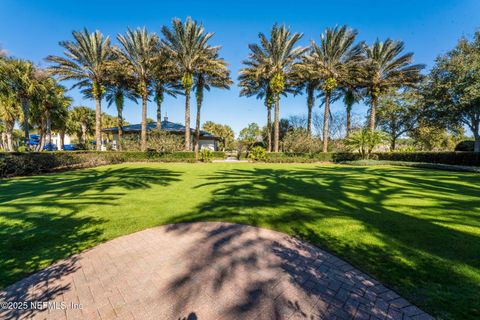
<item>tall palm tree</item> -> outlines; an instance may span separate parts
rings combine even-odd
[[[363,97],[363,93],[359,87],[350,85],[346,85],[340,89],[343,96],[343,102],[345,106],[346,110],[346,137],[348,138],[350,134],[351,130],[351,116],[353,105],[360,102]]]
[[[17,59],[5,59],[1,61],[0,70],[0,86],[2,90],[6,90],[14,93],[21,105],[23,116],[24,141],[26,150],[30,150],[29,141],[29,120],[30,116],[29,115],[31,103],[37,92],[37,87],[38,81],[37,76],[37,71],[32,63],[29,61]]]
[[[191,90],[194,84],[194,76],[199,70],[206,57],[214,56],[219,47],[213,47],[208,44],[214,33],[207,33],[203,26],[190,18],[187,18],[184,23],[178,19],[173,20],[171,29],[165,26],[161,29],[164,36],[162,44],[168,55],[173,59],[177,71],[181,79],[181,83],[184,90],[185,100],[185,151],[191,150],[190,137],[190,96]]]
[[[77,81],[72,88],[78,87],[83,88],[90,86],[96,103],[95,118],[95,127],[96,149],[100,150],[102,145],[101,132],[101,101],[103,97],[105,88],[104,87],[107,76],[107,63],[112,60],[113,56],[110,44],[110,37],[104,37],[98,30],[90,34],[86,28],[82,32],[72,31],[74,41],[61,41],[60,45],[65,49],[64,53],[66,57],[54,56],[50,56],[46,59],[55,64],[50,67],[51,72],[59,77],[60,80],[73,80]]]
[[[295,64],[293,68],[294,72],[292,78],[293,85],[294,85],[300,94],[303,90],[307,97],[307,131],[311,136],[312,128],[312,117],[313,109],[315,102],[315,94],[316,90],[320,88],[321,80],[317,76],[315,72],[312,72],[311,67],[308,61],[307,62],[303,55],[301,62]]]
[[[39,70],[39,73],[37,85],[37,92],[34,101],[34,105],[31,121],[36,123],[40,129],[41,142],[38,146],[37,152],[43,150],[46,141],[50,151],[52,144],[52,119],[55,113],[69,105],[71,102],[71,98],[65,96],[66,89],[57,83],[54,78],[50,77],[44,70]]]
[[[162,124],[162,105],[166,94],[176,98],[178,95],[182,94],[182,86],[178,77],[178,73],[176,69],[174,61],[171,58],[166,50],[161,50],[157,58],[155,71],[153,77],[153,82],[154,100],[157,106],[156,114],[157,118],[157,131],[160,132]]]
[[[296,45],[303,35],[299,33],[292,33],[284,26],[273,25],[269,39],[265,34],[261,33],[259,35],[260,44],[249,44],[250,52],[248,59],[243,62],[247,67],[244,69],[255,68],[258,80],[267,79],[272,95],[274,103],[274,140],[273,145],[274,152],[278,152],[279,148],[279,105],[280,95],[286,92],[287,88],[290,86],[289,81],[292,74],[292,66],[300,57],[304,53],[305,49]]]
[[[324,101],[323,138],[323,152],[328,152],[329,127],[330,105],[333,92],[347,81],[355,69],[360,69],[360,65],[364,44],[362,43],[354,45],[357,34],[356,30],[351,29],[346,26],[328,28],[321,36],[319,46],[312,40],[310,52],[305,58],[305,63],[309,65],[311,73],[316,75],[316,77],[322,81],[322,86]]]
[[[413,53],[402,54],[405,44],[401,41],[394,41],[387,38],[383,43],[377,39],[373,45],[366,48],[365,74],[364,83],[370,100],[369,127],[372,132],[375,128],[376,109],[379,97],[392,88],[397,88],[401,86],[408,86],[416,84],[421,78],[420,72],[424,67],[424,65],[418,64],[411,64],[413,57]]]
[[[194,76],[194,87],[196,95],[197,112],[196,117],[195,138],[194,149],[196,158],[198,159],[200,132],[200,126],[201,124],[200,119],[204,93],[205,90],[209,91],[213,87],[223,89],[229,89],[230,85],[233,83],[230,77],[230,72],[225,61],[218,56],[218,49],[214,55],[205,57],[201,66]]]
[[[147,145],[147,102],[150,95],[152,82],[155,69],[155,65],[159,52],[159,37],[154,33],[148,33],[147,28],[138,28],[135,30],[128,29],[125,35],[118,35],[117,38],[120,43],[122,48],[116,51],[122,61],[126,63],[132,72],[138,84],[137,92],[140,96],[142,100],[141,144],[141,150],[145,152]]]
[[[118,150],[121,150],[122,146],[123,130],[123,114],[125,99],[130,100],[136,103],[139,96],[134,88],[135,86],[135,81],[127,69],[117,60],[109,65],[110,70],[108,80],[107,80],[105,97],[109,107],[115,103],[117,114],[117,119],[116,124],[118,132]]]

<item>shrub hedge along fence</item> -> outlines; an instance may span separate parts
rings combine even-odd
[[[119,152],[85,151],[76,151],[72,152],[49,152],[27,153],[0,153],[0,178],[18,176],[31,175],[55,171],[100,166],[98,165],[115,164],[129,162],[195,162],[194,152],[177,152],[169,153],[152,151],[142,152]],[[389,161],[415,162],[441,164],[467,166],[480,166],[480,153],[466,152],[387,152],[373,154],[371,158],[376,160]],[[344,162],[360,160],[360,155],[356,153],[267,153],[265,162],[272,163],[302,163],[325,162]],[[212,159],[225,159],[225,152],[215,151],[212,155]]]
[[[0,177],[7,177],[31,175],[55,171],[67,170],[79,168],[84,168],[110,164],[115,164],[129,162],[195,162],[195,156],[194,152],[175,152],[171,153],[151,151],[143,152],[113,152],[91,151],[73,151],[71,152],[46,152],[24,153],[0,153]],[[221,152],[213,152],[213,159],[223,159],[225,155]]]

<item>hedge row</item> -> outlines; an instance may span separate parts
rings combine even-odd
[[[375,153],[370,156],[374,160],[397,161],[412,162],[433,163],[468,166],[480,166],[480,153],[466,152],[384,152],[380,153]],[[267,156],[266,162],[273,163],[290,163],[329,162],[340,162],[360,160],[360,155],[357,153],[268,153]]]
[[[376,153],[374,159],[380,160],[395,161],[417,162],[428,163],[432,163],[467,166],[480,166],[480,153],[468,152],[396,152],[385,152],[383,153]]]
[[[323,162],[334,162],[351,161],[360,159],[360,155],[352,153],[293,153],[287,152],[285,153],[267,153],[267,157],[266,162],[273,163],[300,163]]]
[[[195,162],[195,157],[194,152],[176,152],[172,153],[152,152],[112,152],[90,151],[75,151],[73,152],[49,152],[27,153],[0,153],[0,178],[7,177],[31,175],[55,171],[79,168],[93,167],[101,165],[122,163],[127,162]],[[223,152],[214,152],[213,159],[223,159],[225,156]]]

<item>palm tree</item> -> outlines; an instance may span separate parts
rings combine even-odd
[[[103,97],[105,88],[104,87],[107,76],[107,70],[106,65],[113,57],[109,37],[104,37],[98,30],[90,34],[86,28],[82,32],[72,31],[74,41],[63,41],[59,43],[65,50],[64,54],[67,57],[51,56],[46,59],[55,64],[50,67],[51,72],[59,77],[60,80],[73,80],[77,81],[72,88],[78,87],[83,88],[90,86],[92,89],[92,95],[96,102],[95,119],[96,150],[100,150],[102,145],[101,132],[101,101]]]
[[[116,124],[118,131],[118,144],[117,148],[121,151],[123,132],[123,114],[125,99],[128,99],[136,103],[139,96],[133,88],[135,85],[135,81],[128,71],[118,60],[109,65],[110,70],[108,80],[107,80],[105,97],[109,107],[114,103],[117,111],[117,119]]]
[[[364,45],[361,43],[354,45],[357,34],[356,30],[350,29],[345,26],[340,27],[329,28],[321,35],[320,44],[319,46],[312,40],[310,52],[304,59],[305,63],[309,66],[310,72],[322,81],[322,87],[324,100],[323,104],[325,108],[324,112],[323,127],[323,152],[327,152],[328,148],[329,131],[330,104],[333,92],[344,84],[355,70],[359,70]]]
[[[33,125],[38,125],[41,138],[41,142],[38,146],[37,152],[43,150],[46,141],[49,148],[52,146],[52,120],[57,112],[64,112],[62,110],[68,107],[73,99],[65,96],[66,89],[62,86],[58,84],[56,80],[50,76],[46,70],[38,70],[37,74],[36,93],[33,99],[30,121],[31,121]]]
[[[159,52],[159,37],[154,33],[148,33],[147,28],[138,28],[135,30],[128,29],[126,35],[118,35],[117,38],[122,47],[121,50],[116,50],[121,60],[125,62],[128,66],[133,74],[138,84],[137,92],[142,100],[141,144],[141,150],[145,151],[147,147],[147,102],[151,92],[151,86],[155,69],[155,65]]]
[[[241,70],[242,73],[246,69],[255,69],[257,81],[268,80],[268,84],[273,98],[274,106],[274,152],[278,152],[279,148],[279,105],[280,95],[285,93],[290,86],[289,82],[292,74],[292,66],[303,53],[305,49],[295,44],[302,38],[303,34],[296,33],[292,33],[284,26],[273,25],[270,35],[270,39],[263,33],[259,34],[260,44],[250,44],[249,47],[251,52],[247,60],[242,62],[248,66]]]
[[[33,99],[37,92],[37,71],[32,63],[29,61],[17,59],[4,59],[0,66],[0,87],[15,94],[22,107],[24,136],[25,149],[28,151],[30,149],[29,142],[29,118],[30,106]]]
[[[190,96],[191,90],[194,84],[194,76],[199,70],[206,57],[213,57],[219,47],[213,47],[208,44],[209,39],[213,36],[213,33],[208,33],[204,30],[203,26],[190,18],[187,18],[184,24],[179,18],[172,21],[172,30],[165,26],[161,29],[165,39],[162,40],[163,47],[174,62],[177,71],[181,79],[181,83],[184,90],[185,100],[185,151],[191,150],[190,139]]]
[[[6,92],[1,94],[0,95],[0,118],[3,123],[5,128],[6,142],[6,147],[7,151],[12,152],[14,151],[14,147],[12,138],[13,134],[13,130],[16,122],[19,118],[20,114],[20,109],[18,101],[14,95],[10,92]]]
[[[363,93],[360,88],[355,86],[350,85],[346,85],[340,89],[343,96],[343,102],[346,108],[346,137],[348,138],[351,132],[351,114],[353,106],[361,101],[363,97]]]
[[[162,104],[166,94],[176,98],[177,95],[182,94],[182,88],[173,59],[169,56],[166,50],[161,50],[156,61],[156,68],[153,77],[153,82],[154,100],[157,106],[156,114],[157,116],[157,131],[161,132],[162,118]]]
[[[80,143],[85,144],[87,136],[90,131],[96,115],[93,110],[87,107],[83,106],[78,106],[73,108],[70,112],[69,116],[68,133],[72,134],[76,134]]]
[[[196,96],[197,112],[196,117],[195,140],[194,149],[196,158],[198,159],[200,132],[200,120],[202,103],[203,103],[204,90],[210,91],[211,86],[212,87],[224,89],[229,89],[230,85],[233,83],[230,77],[230,73],[224,60],[218,56],[218,51],[213,56],[209,56],[204,59],[201,66],[194,77],[194,85]]]
[[[375,128],[376,109],[379,97],[392,88],[397,88],[401,86],[408,86],[416,84],[421,78],[420,72],[424,67],[424,65],[418,64],[411,64],[413,57],[413,53],[402,54],[405,44],[401,41],[395,41],[388,39],[383,42],[376,40],[372,46],[366,48],[365,74],[364,83],[370,100],[369,127],[372,132]]]
[[[307,131],[309,135],[311,135],[312,129],[312,115],[313,109],[315,102],[315,91],[319,88],[321,83],[320,79],[316,75],[316,73],[311,71],[310,64],[306,61],[305,57],[302,57],[302,61],[295,64],[293,68],[294,72],[292,77],[292,81],[298,92],[305,91],[307,98]]]

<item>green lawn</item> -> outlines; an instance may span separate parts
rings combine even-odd
[[[303,238],[335,253],[388,285],[427,311],[442,319],[480,319],[480,174],[441,171],[403,167],[358,167],[310,164],[217,164],[126,164],[25,178],[0,180],[0,288],[5,286],[55,261],[103,241],[153,226],[184,221],[217,220],[243,223],[275,229]]]

